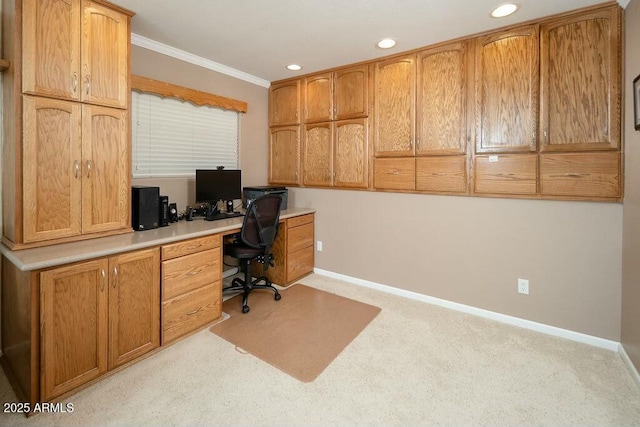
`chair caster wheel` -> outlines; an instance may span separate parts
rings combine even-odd
[[[274,296],[275,300],[277,301],[281,299],[281,295],[278,293],[277,292]]]
[[[249,306],[243,306],[242,309],[243,314],[249,312],[250,310]]]

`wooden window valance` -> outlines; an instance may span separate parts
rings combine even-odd
[[[206,105],[223,109],[236,111],[240,113],[247,113],[247,102],[240,101],[192,89],[136,75],[131,75],[131,89],[136,92],[149,93],[164,97],[169,97],[190,102],[196,105]]]

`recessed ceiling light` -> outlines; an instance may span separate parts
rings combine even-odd
[[[298,71],[302,69],[302,67],[300,65],[296,64],[291,64],[286,66],[287,69],[293,71]]]
[[[504,17],[510,15],[516,11],[518,7],[516,4],[510,3],[506,3],[496,7],[491,13],[491,16],[497,18]]]
[[[394,47],[396,45],[396,41],[390,38],[386,38],[381,40],[377,43],[378,48],[386,49]]]

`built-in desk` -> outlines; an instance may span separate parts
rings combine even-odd
[[[2,245],[2,365],[19,398],[31,404],[63,398],[160,349],[165,345],[206,326],[221,316],[223,237],[240,231],[243,216],[215,221],[198,220],[177,222],[162,228],[51,246],[13,251]],[[275,284],[285,285],[313,271],[314,209],[292,208],[281,212],[280,232],[273,248],[276,264],[272,278]]]

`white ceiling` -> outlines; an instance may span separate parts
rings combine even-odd
[[[487,30],[600,3],[603,0],[514,0],[521,8],[512,16],[500,19],[490,18],[491,9],[507,0],[153,0],[111,0],[117,4],[137,13],[132,20],[132,43],[183,58],[254,83],[268,86],[268,82],[388,55]],[[375,45],[378,40],[385,37],[397,39],[397,47],[387,50],[378,49]],[[288,71],[285,66],[291,63],[298,63],[304,68],[297,72]],[[631,0],[617,0],[623,7]]]

